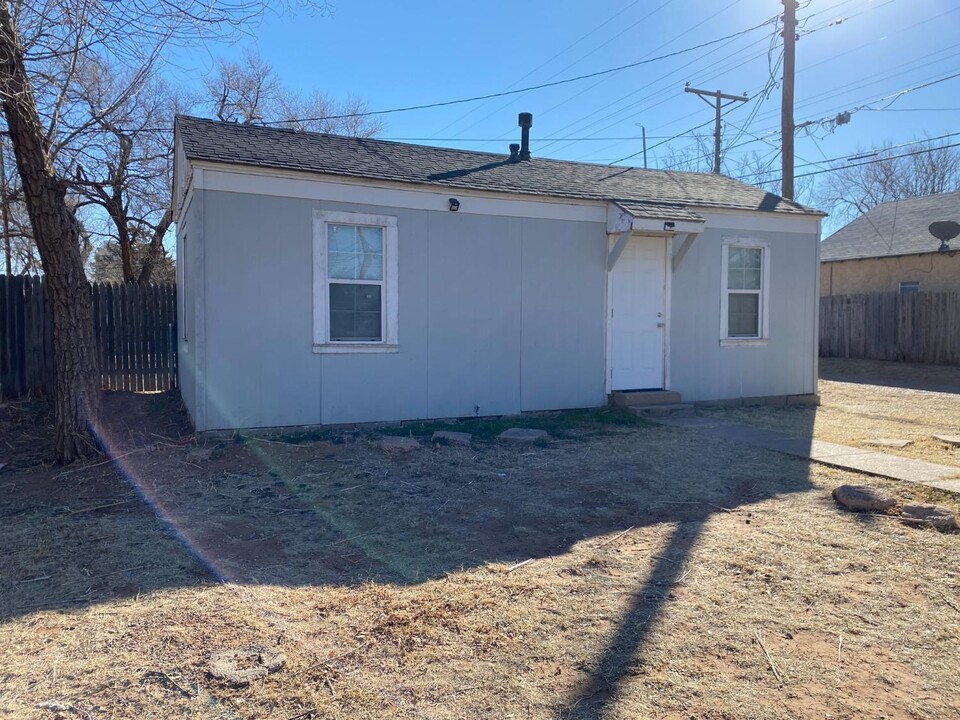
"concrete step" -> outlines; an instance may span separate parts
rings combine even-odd
[[[646,405],[647,406],[631,406],[629,409],[633,411],[637,416],[642,417],[683,416],[695,416],[695,409],[693,404],[676,403],[674,404]]]
[[[640,390],[638,391],[614,391],[611,395],[611,401],[613,405],[628,407],[677,404],[681,402],[681,394],[676,392],[663,390]]]

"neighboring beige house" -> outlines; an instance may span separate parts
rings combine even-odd
[[[932,222],[950,220],[960,221],[960,191],[882,203],[828,237],[821,243],[821,275],[820,292],[823,296],[885,292],[915,293],[919,292],[960,291],[960,237],[950,242],[950,250],[940,251],[940,242],[929,233],[928,227]]]

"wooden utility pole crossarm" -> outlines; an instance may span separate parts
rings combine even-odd
[[[721,173],[721,109],[725,107],[724,100],[728,101],[727,105],[733,102],[746,102],[750,99],[745,95],[733,95],[724,93],[719,90],[711,91],[693,88],[686,86],[684,92],[696,94],[715,109],[714,152],[714,167],[713,172],[717,174]]]

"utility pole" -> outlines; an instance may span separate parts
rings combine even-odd
[[[783,77],[781,110],[782,166],[782,180],[781,195],[788,200],[794,200],[794,143],[795,135],[794,112],[795,49],[797,24],[796,15],[797,5],[796,0],[781,0],[784,6],[783,23]]]
[[[715,138],[714,161],[714,167],[713,172],[717,174],[721,172],[721,109],[734,102],[746,102],[750,99],[745,95],[736,95],[724,94],[720,90],[714,91],[710,91],[697,89],[686,86],[684,92],[696,94],[707,103],[715,108],[715,127],[714,134]],[[724,104],[724,100],[730,101]],[[711,99],[707,99],[708,95]]]
[[[645,128],[644,126],[641,126],[642,134],[643,158],[644,168],[647,169],[647,146]]]

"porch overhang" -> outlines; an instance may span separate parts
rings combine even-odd
[[[675,271],[690,247],[703,230],[705,223],[705,219],[682,206],[659,203],[616,200],[609,202],[607,209],[607,234],[619,236],[608,256],[608,271],[612,270],[633,233],[677,238],[681,241],[675,245],[671,268]]]

